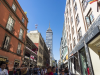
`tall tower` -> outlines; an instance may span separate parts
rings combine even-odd
[[[50,23],[49,22],[49,27],[47,31],[46,32],[46,44],[49,49],[50,47],[50,66],[52,66],[53,54],[53,33],[50,27]]]

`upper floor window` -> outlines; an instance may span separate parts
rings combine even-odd
[[[85,10],[88,4],[88,1],[86,0],[82,0],[83,12]]]
[[[69,26],[69,32],[70,30],[70,24]]]
[[[93,20],[94,20],[94,16],[92,12],[88,12],[90,13],[85,17],[87,25],[90,26],[88,25],[92,24]]]
[[[76,14],[77,9],[77,5],[76,2],[74,8]]]
[[[9,17],[6,28],[10,31],[12,31],[14,23],[14,19],[11,17]]]
[[[77,26],[79,24],[80,20],[79,19],[79,15],[77,13],[76,20]]]
[[[71,17],[71,21],[73,24],[73,17]]]
[[[66,24],[67,22],[67,16],[66,18]]]
[[[22,40],[23,34],[24,32],[22,28],[20,28],[19,37],[20,40]]]
[[[5,36],[4,43],[3,42],[3,47],[4,49],[8,49],[9,44],[10,40],[10,37],[9,36]]]
[[[21,52],[21,45],[22,44],[18,43],[17,54],[20,54]]]
[[[72,13],[71,7],[70,9],[70,13]]]
[[[72,34],[74,34],[74,25],[72,28]]]
[[[76,43],[75,38],[74,39],[73,44],[75,47]]]
[[[70,41],[71,39],[71,33],[70,35]]]
[[[82,34],[81,27],[78,32],[78,40],[80,40],[82,36]]]
[[[72,44],[70,44],[70,51],[72,51]]]
[[[16,10],[16,6],[13,2],[12,8],[15,12]]]
[[[74,4],[75,0],[73,0],[73,2]]]
[[[22,22],[24,23],[24,19],[25,20],[23,16],[22,18]]]

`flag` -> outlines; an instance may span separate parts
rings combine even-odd
[[[36,30],[38,25],[36,24],[35,24],[35,25]]]
[[[88,3],[93,4],[91,3],[95,2],[99,0],[88,0]]]

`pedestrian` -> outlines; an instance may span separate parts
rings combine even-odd
[[[68,75],[69,75],[69,71],[67,66],[65,69],[65,73]]]
[[[41,74],[41,75],[45,75],[45,69],[43,67]]]
[[[33,73],[33,69],[31,64],[29,70],[30,75],[34,74]]]
[[[58,68],[56,66],[56,73],[58,73]]]
[[[37,66],[35,66],[34,69],[34,74],[38,75],[37,74]]]
[[[53,65],[52,70],[53,74],[56,75],[57,75],[56,70],[56,69]]]
[[[22,63],[20,70],[16,72],[16,74],[14,75],[30,75],[29,72],[28,67],[27,69],[27,65],[23,64]]]
[[[6,68],[6,62],[1,62],[0,67],[0,75],[8,75],[8,70]]]
[[[63,70],[62,68],[61,73],[60,75],[68,75],[66,74],[64,68]]]
[[[53,75],[52,69],[50,65],[47,69],[47,71],[46,75]]]
[[[40,70],[42,69],[38,69],[38,74],[36,75],[41,75],[41,71]]]

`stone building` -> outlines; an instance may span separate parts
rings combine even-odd
[[[49,54],[49,51],[46,50],[49,48],[47,48],[44,40],[41,34],[42,33],[39,33],[36,29],[35,31],[31,31],[27,34],[29,38],[33,41],[38,48],[37,57],[37,66],[42,67],[43,67],[47,64],[44,65],[44,63],[47,63],[47,59],[49,59],[49,56],[46,54]]]

